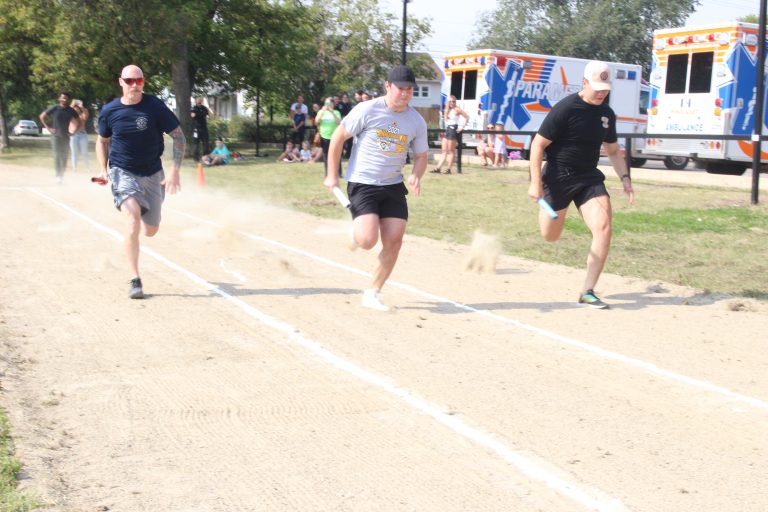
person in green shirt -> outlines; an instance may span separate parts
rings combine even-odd
[[[317,114],[315,118],[315,123],[321,138],[325,175],[328,176],[328,161],[327,157],[331,138],[334,132],[341,122],[341,115],[339,111],[335,109],[334,102],[332,96],[325,99],[324,105]],[[338,171],[339,176],[342,176],[341,162],[339,162]]]

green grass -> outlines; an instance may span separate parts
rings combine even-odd
[[[16,490],[18,475],[21,469],[21,462],[13,456],[14,452],[12,439],[11,438],[7,417],[4,411],[0,409],[0,512],[22,512],[34,510],[40,506],[37,500],[27,495],[20,493]]]
[[[707,291],[768,300],[768,197],[757,207],[749,204],[749,191],[702,186],[635,181],[637,200],[635,206],[629,206],[617,179],[608,177],[607,183],[614,210],[614,239],[605,271],[622,275],[669,282]],[[447,176],[427,174],[422,182],[422,198],[409,197],[410,212],[409,233],[457,243],[469,243],[476,229],[499,236],[505,253],[535,260],[583,268],[591,237],[574,208],[569,211],[563,236],[556,244],[541,241],[537,223],[537,207],[527,196],[528,179],[527,164],[512,165],[506,169],[490,170],[477,166],[465,166],[464,174]],[[274,162],[277,151],[262,148],[269,156],[227,166],[206,169],[206,182],[209,188],[219,188],[244,199],[255,198],[326,218],[343,218],[347,215],[322,185],[323,164],[286,164]],[[183,171],[183,182],[188,188],[195,180],[195,163],[186,159]],[[50,167],[48,151],[27,154],[34,161],[45,158],[45,165]],[[4,153],[0,161],[8,161]]]
[[[53,168],[53,159],[50,148],[47,150],[29,145],[19,146],[15,145],[10,148],[5,149],[0,155],[0,162],[16,165],[21,165],[44,166]],[[95,158],[95,154],[92,156]]]

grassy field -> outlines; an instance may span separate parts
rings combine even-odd
[[[21,462],[13,456],[13,445],[9,430],[8,421],[5,412],[0,409],[0,512],[24,512],[34,510],[39,504],[34,498],[16,491],[16,485],[18,474],[21,469]]]
[[[714,293],[722,293],[768,300],[768,208],[764,197],[762,205],[750,206],[748,191],[701,186],[635,181],[637,203],[629,207],[620,185],[611,172],[607,182],[614,209],[614,239],[605,272],[675,283]],[[580,268],[584,267],[590,236],[573,207],[566,221],[566,230],[561,240],[555,244],[543,242],[538,233],[537,208],[527,196],[527,163],[513,164],[508,168],[495,171],[467,164],[464,174],[447,176],[427,174],[423,180],[422,197],[409,199],[411,218],[408,229],[410,233],[446,241],[468,243],[476,229],[498,236],[507,254]],[[276,151],[266,149],[269,157],[248,159],[232,165],[205,169],[207,185],[246,199],[257,198],[322,217],[343,218],[346,214],[322,185],[323,164],[287,164],[274,162]],[[51,166],[50,151],[27,147],[0,156],[0,162]],[[196,166],[192,160],[185,160],[183,172],[185,187],[194,183]]]

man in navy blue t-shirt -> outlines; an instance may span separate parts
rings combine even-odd
[[[534,199],[544,198],[559,215],[554,220],[542,209],[539,215],[540,232],[546,241],[557,241],[562,233],[568,208],[571,202],[575,204],[592,235],[592,241],[587,260],[587,275],[577,303],[604,310],[609,307],[593,291],[604,266],[610,247],[612,223],[611,203],[604,182],[605,176],[597,167],[602,144],[629,198],[630,205],[634,202],[634,194],[629,173],[618,146],[615,113],[605,102],[611,87],[611,70],[605,62],[591,61],[585,68],[582,90],[559,101],[547,115],[531,144],[530,159],[531,180],[528,195]],[[547,163],[542,172],[543,156],[546,152]]]
[[[99,116],[96,152],[101,171],[101,178],[110,180],[115,206],[124,213],[128,224],[124,245],[130,269],[134,277],[130,280],[129,297],[133,299],[143,298],[143,288],[138,269],[140,225],[144,226],[144,234],[149,237],[154,236],[159,230],[162,203],[166,192],[173,194],[180,190],[180,169],[186,142],[178,119],[159,98],[143,93],[144,78],[142,70],[138,66],[130,65],[123,68],[119,81],[122,88],[122,95],[105,106]],[[165,177],[161,160],[164,148],[163,133],[167,133],[173,138],[173,164],[169,175]]]

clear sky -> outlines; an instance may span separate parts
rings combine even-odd
[[[476,22],[482,14],[493,10],[497,4],[496,0],[411,0],[407,5],[408,13],[421,18],[432,17],[433,36],[424,41],[428,51],[435,59],[441,59],[443,55],[468,49],[468,41],[473,38]],[[759,9],[759,0],[702,0],[697,10],[688,20],[687,25],[711,24],[733,19],[750,14],[758,15]],[[403,0],[381,0],[382,8],[396,14],[401,20],[403,9]]]

